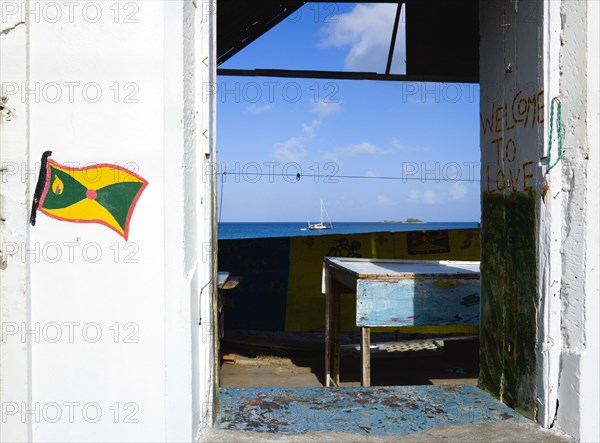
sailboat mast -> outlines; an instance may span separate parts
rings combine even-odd
[[[320,224],[323,225],[323,202],[321,198],[320,203]]]

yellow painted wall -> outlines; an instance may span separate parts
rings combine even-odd
[[[297,332],[324,331],[325,308],[324,297],[321,291],[323,257],[328,256],[376,258],[478,261],[480,256],[480,238],[478,229],[465,229],[444,231],[382,232],[366,234],[327,235],[291,238],[290,249],[290,261],[287,296],[285,330]],[[410,327],[381,329],[387,331],[399,330],[404,333],[423,333],[478,332],[478,326],[453,326],[451,327]],[[355,322],[355,294],[342,294],[342,331],[356,331]]]

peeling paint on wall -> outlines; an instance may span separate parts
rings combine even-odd
[[[21,22],[18,22],[14,25],[1,30],[0,33],[0,35],[8,35],[8,34],[19,26],[21,25],[25,25],[25,22],[23,21],[19,21]]]
[[[1,96],[3,97],[0,97],[0,125],[4,123],[6,121],[11,121],[13,116],[13,114],[12,110],[8,105],[7,103],[9,98]],[[0,172],[5,172],[5,171],[4,167]]]

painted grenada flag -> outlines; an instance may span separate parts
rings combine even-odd
[[[129,223],[136,204],[148,182],[133,172],[117,165],[107,164],[99,164],[78,168],[62,165],[49,158],[52,153],[47,150],[42,158],[42,164],[34,198],[31,217],[31,224],[35,225],[36,209],[49,216],[59,220],[77,223],[99,223],[115,231],[127,240],[129,231]]]

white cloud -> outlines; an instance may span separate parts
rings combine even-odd
[[[338,112],[341,108],[341,101],[313,101],[311,104],[311,112],[317,113],[321,117],[322,117]]]
[[[335,16],[321,31],[322,35],[319,47],[351,48],[345,58],[346,69],[354,71],[371,71],[384,72],[388,56],[391,36],[397,5],[393,4],[357,4],[352,11]],[[400,29],[395,48],[393,69],[394,72],[404,72],[404,33]],[[401,18],[401,25],[406,21]],[[404,14],[404,7],[401,13]]]
[[[432,205],[441,203],[445,196],[445,192],[438,194],[431,190],[430,190],[423,192],[422,199],[424,204],[427,204]]]
[[[377,197],[376,195],[376,203],[379,205],[387,206],[394,205],[395,203],[393,200],[386,196],[382,195],[378,195]]]
[[[462,183],[452,183],[449,187],[445,186],[438,191],[431,190],[419,191],[412,189],[408,192],[408,199],[413,202],[423,203],[429,205],[445,204],[455,202],[463,199],[467,195],[468,191],[467,187]]]
[[[313,119],[309,124],[305,123],[302,124],[302,134],[284,141],[275,144],[273,154],[276,159],[281,162],[298,162],[309,153],[304,144],[315,137],[316,133],[321,125],[321,120]],[[348,146],[337,151],[325,154],[326,158],[338,158],[338,156],[345,156],[354,155],[360,152],[367,152],[380,149],[367,143],[360,143],[362,144]],[[311,111],[318,114],[321,117],[337,112],[341,109],[341,102],[321,101],[313,101]],[[253,105],[248,106],[248,110],[252,109],[254,113],[263,112],[262,107],[257,108]]]
[[[289,163],[293,162],[300,163],[301,159],[307,155],[308,153],[304,145],[302,137],[293,137],[285,141],[275,144],[274,153],[275,158],[282,163]]]
[[[405,153],[411,153],[409,152],[417,153],[421,152],[426,153],[430,152],[430,148],[428,147],[415,147],[407,145],[401,142],[397,139],[393,139],[392,144],[395,150]]]
[[[364,176],[367,177],[376,177],[377,175],[371,170],[369,170],[365,172]]]
[[[460,200],[467,195],[468,191],[467,186],[462,183],[456,182],[458,183],[453,183],[450,187],[450,196],[452,201],[455,201]]]
[[[245,108],[251,113],[254,114],[258,114],[269,111],[272,109],[272,105],[268,104],[262,106],[258,106],[254,103]]]
[[[371,155],[388,153],[389,151],[380,148],[372,144],[365,142],[349,145],[342,148],[339,148],[333,151],[326,152],[324,155],[325,159],[332,161],[338,161],[343,158],[348,157],[352,157],[361,154]]]
[[[274,146],[273,156],[279,161],[283,163],[288,163],[293,162],[300,163],[301,159],[308,155],[308,151],[305,146],[306,142],[313,139],[317,130],[320,126],[321,122],[317,120],[313,120],[310,124],[302,123],[302,135],[294,137],[282,142],[276,143]]]
[[[303,129],[303,131],[309,138],[313,139],[316,131],[320,126],[321,122],[317,120],[313,120],[310,125],[304,124],[302,125]]]

